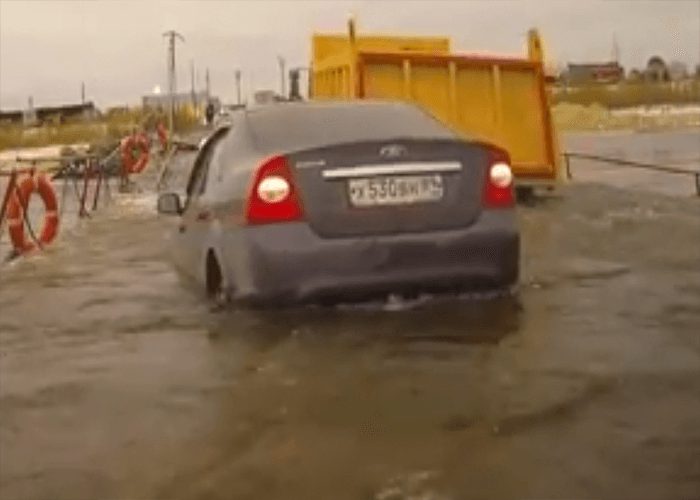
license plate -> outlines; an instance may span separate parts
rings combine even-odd
[[[351,204],[357,207],[401,205],[432,202],[442,200],[444,193],[444,187],[442,175],[434,175],[400,176],[392,176],[352,179],[348,181],[348,191]]]

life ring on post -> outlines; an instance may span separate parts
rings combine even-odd
[[[30,175],[17,184],[15,191],[11,196],[7,210],[8,231],[13,245],[17,253],[25,253],[33,250],[37,247],[37,243],[25,234],[25,213],[28,207],[30,197],[34,192],[38,193],[44,204],[45,211],[42,229],[37,238],[38,244],[42,247],[51,243],[57,235],[59,226],[58,203],[56,193],[48,177],[42,173],[38,175]]]
[[[162,152],[163,151],[167,150],[168,146],[168,131],[163,123],[159,121],[156,127],[156,129],[161,148]]]
[[[142,133],[128,136],[122,140],[121,147],[121,153],[123,168],[126,173],[140,173],[145,169],[148,163],[149,159],[150,142],[147,136]]]

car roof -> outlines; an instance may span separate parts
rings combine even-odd
[[[281,120],[297,118],[316,113],[325,113],[328,118],[335,117],[341,118],[349,113],[365,114],[370,113],[382,113],[398,118],[398,113],[411,113],[432,120],[431,116],[413,104],[398,101],[386,100],[366,100],[327,100],[280,102],[253,106],[244,110],[248,116],[272,116]]]
[[[395,101],[364,100],[360,101],[314,101],[270,104],[249,109],[246,114],[256,146],[263,152],[289,152],[326,146],[336,144],[397,139],[453,139],[457,137],[453,131],[416,106]]]

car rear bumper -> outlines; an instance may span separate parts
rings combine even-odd
[[[511,211],[492,211],[483,213],[477,222],[468,228],[436,232],[328,239],[320,238],[304,223],[270,225],[245,228],[238,248],[243,247],[242,253],[233,258],[244,266],[230,266],[228,282],[236,284],[232,294],[234,300],[256,305],[285,303],[336,302],[366,300],[393,293],[402,294],[433,293],[497,289],[511,286],[517,282],[519,270],[519,237],[514,215]]]

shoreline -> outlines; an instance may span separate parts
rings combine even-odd
[[[645,107],[637,107],[608,109],[598,105],[587,106],[568,103],[560,103],[550,108],[553,122],[557,132],[594,132],[627,131],[635,133],[695,130],[700,129],[700,105],[670,105],[662,104]]]
[[[609,109],[596,104],[587,106],[563,102],[549,107],[556,134],[584,133],[591,134],[641,134],[646,133],[700,131],[700,104],[660,104]],[[67,128],[83,129],[82,140],[75,142],[77,130],[72,130],[70,140],[61,140],[60,126],[43,129],[34,129],[0,128],[0,164],[13,162],[15,155],[50,149],[59,150],[65,147],[84,147],[91,140],[97,143],[103,143],[108,137],[103,123],[68,124]],[[35,139],[31,145],[23,146],[16,146],[26,137]],[[44,138],[36,140],[38,134],[44,134]],[[1,140],[4,135],[8,136],[5,141]]]
[[[618,128],[598,129],[583,128],[579,129],[575,128],[556,128],[557,135],[585,135],[608,136],[615,136],[636,135],[670,133],[685,133],[696,132],[700,135],[700,125],[695,126],[679,127],[663,127],[651,129]]]

